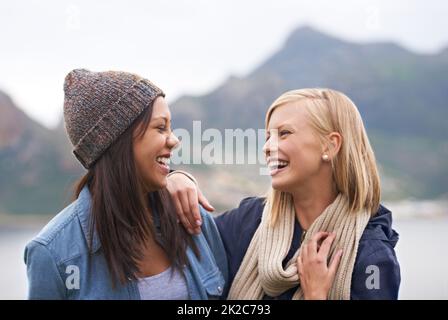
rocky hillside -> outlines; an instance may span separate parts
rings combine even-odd
[[[202,128],[263,128],[266,109],[276,97],[288,90],[307,87],[327,87],[339,90],[351,97],[358,107],[363,117],[382,169],[386,198],[415,197],[420,198],[445,196],[448,191],[448,144],[444,138],[448,130],[447,122],[448,114],[448,48],[435,55],[416,54],[393,43],[357,44],[338,39],[304,26],[292,32],[281,48],[247,76],[239,78],[231,77],[217,89],[204,96],[184,96],[172,105],[175,127],[191,128],[192,120],[202,120]]]
[[[192,120],[202,120],[202,128],[263,128],[265,112],[272,101],[284,91],[304,87],[328,87],[340,90],[349,95],[357,105],[363,117],[380,164],[384,190],[383,197],[387,199],[408,198],[435,198],[448,196],[448,145],[446,141],[448,110],[448,48],[435,55],[416,54],[393,43],[380,43],[360,44],[348,42],[322,33],[310,28],[300,28],[291,33],[281,48],[257,68],[244,77],[231,77],[216,89],[203,96],[183,96],[171,105],[174,127],[191,129]],[[55,213],[70,201],[71,186],[83,171],[72,154],[62,124],[56,130],[50,130],[33,121],[21,111],[5,93],[0,92],[0,212],[15,213]],[[244,195],[260,193],[269,185],[268,177],[260,177],[256,166],[216,166],[189,166],[188,170],[197,175],[205,192],[216,206],[221,208],[235,204]]]
[[[32,120],[14,105],[13,101],[4,93],[0,91],[0,212],[15,213],[51,213],[64,205],[70,198],[71,185],[82,171],[68,151],[68,144],[64,135],[57,130],[51,131]]]

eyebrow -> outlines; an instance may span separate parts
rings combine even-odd
[[[152,118],[152,120],[157,120],[162,119],[160,120],[165,120],[165,122],[168,122],[168,118],[165,116],[160,116]]]
[[[268,128],[267,132],[268,131],[273,130],[280,130],[286,127],[286,128],[295,130],[297,128],[293,125],[288,123],[283,123],[285,124],[282,124],[276,128]]]

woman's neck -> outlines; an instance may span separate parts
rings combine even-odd
[[[294,192],[292,194],[296,216],[303,230],[308,230],[311,225],[336,198],[338,193],[333,183],[328,184],[323,184],[309,185],[305,187],[299,188]]]

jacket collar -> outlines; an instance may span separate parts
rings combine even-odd
[[[389,243],[394,248],[399,239],[399,235],[392,227],[392,215],[391,211],[384,206],[380,205],[378,212],[371,218],[364,231],[362,238],[365,240],[381,240]]]
[[[87,186],[84,186],[78,197],[77,202],[76,209],[83,233],[88,245],[90,245],[91,237],[93,236],[92,245],[92,252],[95,253],[101,248],[101,244],[96,230],[93,230],[93,235],[92,236],[90,231],[91,217],[91,195]]]

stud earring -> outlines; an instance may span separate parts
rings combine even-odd
[[[329,161],[329,156],[327,154],[323,154],[322,157],[323,160],[325,161]]]

